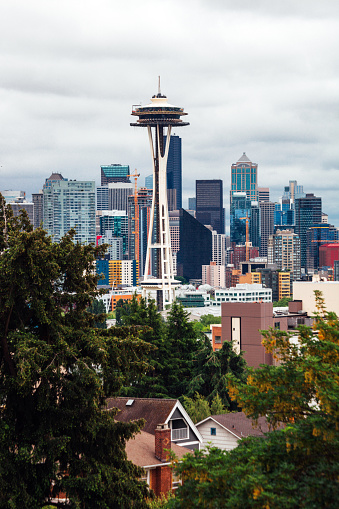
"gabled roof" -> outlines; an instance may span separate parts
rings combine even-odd
[[[115,419],[122,422],[128,422],[132,420],[137,420],[143,418],[146,422],[143,431],[154,435],[157,425],[164,423],[168,423],[177,408],[201,443],[203,442],[201,435],[184,408],[181,404],[179,400],[171,399],[149,398],[137,398],[119,397],[117,398],[109,398],[106,400],[107,410],[111,410],[113,408],[118,408],[119,412],[116,414]],[[128,402],[132,402],[132,404],[127,405]]]
[[[251,162],[251,160],[247,157],[245,152],[244,151],[242,156],[241,156],[237,162]]]
[[[143,430],[154,435],[157,425],[160,424],[165,423],[175,407],[177,400],[171,399],[145,398],[137,398],[119,397],[117,398],[111,398],[107,399],[107,409],[109,410],[115,407],[120,410],[115,417],[116,420],[123,422],[128,422],[131,420],[136,420],[142,418],[146,420]],[[125,405],[129,401],[133,401],[132,405]]]
[[[258,436],[262,437],[266,433],[270,431],[270,428],[265,417],[258,417],[258,426],[254,427],[252,424],[252,419],[248,418],[243,412],[235,412],[237,413],[232,413],[216,415],[213,415],[203,420],[196,424],[196,425],[199,430],[200,425],[210,419],[212,421],[217,423],[229,432],[239,438],[243,438],[249,436]]]
[[[134,464],[141,467],[147,467],[162,466],[168,464],[158,460],[155,455],[155,438],[152,434],[142,431],[126,443],[126,448],[127,458]],[[177,458],[181,459],[186,453],[190,452],[190,450],[184,447],[171,443],[171,449],[175,454]],[[168,463],[170,463],[169,459]]]

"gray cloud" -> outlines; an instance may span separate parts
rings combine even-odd
[[[176,131],[183,139],[183,174],[184,196],[194,196],[196,178],[223,178],[226,200],[229,192],[230,166],[245,151],[259,166],[259,182],[261,186],[270,186],[272,198],[278,199],[289,179],[297,179],[307,191],[323,196],[324,210],[330,211],[330,220],[339,226],[334,190],[339,186],[338,110],[339,68],[337,53],[339,34],[339,5],[334,1],[303,0],[257,1],[201,0],[127,1],[122,5],[112,1],[13,0],[0,7],[0,61],[2,72],[0,76],[0,189],[23,188],[29,194],[38,190],[52,171],[59,171],[69,178],[99,180],[100,165],[112,162],[127,163],[141,172],[140,185],[150,172],[151,162],[146,132],[129,126],[132,103],[146,103],[156,90],[158,74],[162,76],[162,89],[173,103],[186,108],[191,126]]]

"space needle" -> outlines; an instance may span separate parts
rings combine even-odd
[[[147,298],[150,292],[156,292],[156,300],[158,309],[163,310],[167,304],[171,304],[175,299],[175,288],[180,284],[174,278],[170,237],[167,192],[167,178],[166,171],[172,125],[177,127],[190,125],[179,118],[187,114],[183,109],[169,104],[166,96],[161,94],[159,76],[158,94],[151,97],[151,103],[145,106],[132,106],[132,115],[138,117],[138,121],[129,125],[139,127],[147,127],[153,165],[153,195],[149,225],[144,278],[141,284],[143,291],[143,297]],[[166,135],[166,144],[164,139]]]

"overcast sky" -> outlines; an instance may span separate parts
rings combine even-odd
[[[259,165],[259,186],[271,188],[271,199],[277,200],[290,179],[297,180],[305,189],[323,198],[323,210],[329,214],[329,221],[339,227],[338,193],[339,183],[339,58],[339,2],[334,0],[103,0],[1,0],[0,5],[0,167],[0,189],[25,190],[28,196],[42,188],[45,179],[55,170],[70,179],[100,180],[100,165],[114,163],[127,164],[141,172],[140,185],[151,171],[151,159],[146,130],[130,127],[132,104],[146,104],[157,89],[157,76],[161,75],[161,87],[169,102],[185,109],[190,126],[176,130],[183,140],[183,204],[187,207],[187,197],[195,195],[195,179],[223,178],[226,208],[230,184],[230,166],[245,152],[250,159]]]

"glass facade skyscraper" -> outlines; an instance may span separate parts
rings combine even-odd
[[[196,180],[196,219],[204,225],[211,225],[214,230],[221,234],[225,233],[224,224],[223,195],[223,185],[222,180],[214,179],[216,180]]]
[[[129,174],[130,176],[130,170],[129,165],[113,164],[109,165],[105,165],[101,166],[101,185],[103,186],[109,183],[120,182],[130,182]]]
[[[258,188],[257,184],[258,180],[258,165],[251,162],[244,152],[238,161],[231,166],[231,201],[234,193],[245,192],[248,198],[252,201],[258,201]]]
[[[73,227],[76,231],[74,241],[83,244],[95,243],[96,239],[95,210],[95,181],[57,180],[48,182],[48,186],[44,186],[43,193],[43,224],[44,228],[52,238],[54,242],[59,242],[62,237]]]
[[[175,135],[171,135],[170,140],[169,150],[167,164],[167,190],[174,189],[176,190],[176,205],[175,209],[178,210],[182,207],[182,141],[180,137],[174,134]],[[166,136],[164,136],[164,145],[166,142]]]
[[[320,197],[316,197],[311,193],[302,198],[297,198],[295,201],[295,233],[299,236],[300,240],[301,268],[307,269],[307,230],[314,225],[320,224],[322,219],[322,201]]]

